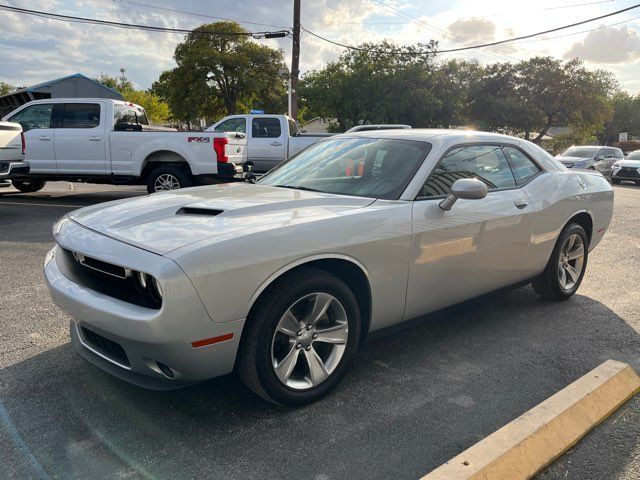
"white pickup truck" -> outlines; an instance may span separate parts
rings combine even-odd
[[[8,178],[13,175],[18,174],[27,174],[30,168],[22,162],[23,152],[23,145],[22,129],[20,125],[13,123],[0,121],[0,187],[9,186]]]
[[[293,119],[285,115],[252,114],[250,115],[233,115],[225,117],[205,130],[209,132],[235,132],[247,135],[247,151],[248,161],[252,163],[254,172],[266,172],[297,153],[332,134],[300,134]]]
[[[144,108],[134,104],[110,99],[74,99],[33,100],[7,115],[3,120],[22,125],[24,162],[30,169],[29,174],[19,173],[9,175],[14,187],[23,192],[33,192],[41,189],[47,180],[59,180],[98,183],[147,185],[149,193],[200,184],[243,177],[248,168],[245,135],[241,133],[179,132],[170,129],[149,126]]]

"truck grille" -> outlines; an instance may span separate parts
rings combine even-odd
[[[90,330],[83,326],[80,327],[82,337],[85,343],[90,347],[114,362],[122,366],[129,368],[130,364],[125,351],[121,345],[102,336]]]

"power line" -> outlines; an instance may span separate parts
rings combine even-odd
[[[217,35],[234,36],[249,36],[255,38],[271,38],[287,36],[290,32],[287,30],[283,30],[275,32],[266,31],[256,32],[212,32],[208,31],[184,29],[127,23],[65,15],[48,12],[32,10],[15,7],[8,5],[0,4],[0,10],[10,11],[15,13],[22,14],[66,22],[108,26],[119,28],[140,30],[152,32],[158,32],[180,34]]]
[[[447,49],[438,50],[431,52],[420,52],[410,53],[402,50],[388,51],[377,51],[340,43],[314,33],[305,28],[304,30],[311,35],[329,43],[345,48],[353,50],[375,53],[406,55],[418,55],[433,54],[450,53],[482,48],[509,43],[555,32],[613,16],[628,11],[638,8],[640,4],[635,5],[613,12],[570,24],[535,33],[487,43]]]
[[[521,41],[515,43],[529,43],[543,41],[547,41],[559,38],[561,38],[587,33],[604,29],[609,28],[630,22],[636,20],[640,19],[640,16],[636,16],[625,20],[607,25],[604,25],[590,29],[584,30],[579,31],[566,34],[542,38],[538,39]]]
[[[182,10],[141,3],[127,0],[113,0],[117,3],[124,3],[141,7],[146,8],[165,11],[187,15],[225,21],[230,21],[253,25],[263,26],[286,29],[292,28],[290,26],[286,26],[269,24],[235,19],[214,16],[191,11]]]

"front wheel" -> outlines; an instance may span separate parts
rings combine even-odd
[[[257,394],[274,403],[286,405],[301,405],[313,402],[328,394],[344,377],[357,350],[360,333],[360,313],[355,296],[346,284],[337,277],[322,270],[311,268],[303,268],[284,277],[266,290],[253,308],[247,322],[240,349],[237,372],[245,384]]]
[[[147,187],[148,193],[152,193],[178,189],[193,186],[193,180],[189,174],[189,173],[180,168],[170,165],[165,166],[160,166],[154,169],[149,175],[147,179]]]
[[[38,191],[42,189],[46,185],[46,181],[36,180],[27,181],[23,181],[13,180],[12,183],[13,187],[23,193],[33,193]]]
[[[546,267],[544,271],[531,282],[535,291],[543,297],[555,300],[565,300],[571,297],[577,291],[582,281],[588,260],[588,238],[582,226],[576,223],[571,223],[561,233]]]
[[[617,185],[618,185],[622,182],[621,181],[620,179],[612,178],[611,180],[612,184]]]

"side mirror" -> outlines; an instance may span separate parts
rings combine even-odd
[[[467,200],[481,199],[485,198],[488,192],[487,184],[475,178],[465,178],[456,180],[451,187],[451,193],[443,200],[439,204],[440,208],[446,211],[450,210],[458,199],[469,199]]]

